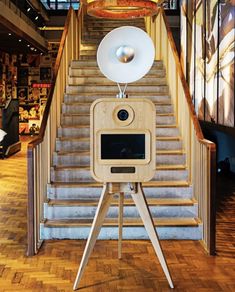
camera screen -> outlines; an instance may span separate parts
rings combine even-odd
[[[145,134],[101,134],[101,159],[120,159],[145,159]]]

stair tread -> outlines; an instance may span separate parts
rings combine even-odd
[[[88,101],[79,102],[79,101],[77,102],[69,102],[63,103],[63,105],[70,106],[81,105],[85,105],[87,106],[92,104],[92,102]],[[167,106],[171,106],[172,104],[172,102],[170,101],[151,101],[156,105]]]
[[[83,113],[62,113],[62,116],[67,117],[73,116],[74,117],[79,117],[90,116],[90,113],[89,112],[85,113],[87,112]],[[156,116],[159,116],[170,117],[174,116],[174,113],[156,113]]]
[[[159,141],[176,141],[174,140],[178,141],[182,141],[182,137],[178,136],[156,136],[156,140]]]
[[[146,182],[142,183],[142,186],[145,187],[189,187],[190,185],[188,181],[148,181],[150,182]],[[93,182],[81,182],[77,183],[71,182],[51,182],[51,184],[50,185],[54,187],[62,187],[69,188],[67,187],[76,188],[80,187],[83,188],[87,188],[92,187],[90,188],[97,187],[102,187],[104,183],[100,183],[95,181]]]
[[[90,170],[90,166],[88,165],[80,166],[82,165],[57,165],[53,167],[55,171],[56,170],[78,170],[76,171],[83,170]],[[156,165],[156,170],[183,170],[187,169],[186,165],[174,165],[168,164],[164,165],[160,164],[158,165]]]
[[[187,166],[182,164],[183,165],[179,164],[180,165],[176,164],[157,164],[156,169],[157,170],[186,170],[187,168]]]
[[[60,141],[82,141],[89,142],[90,140],[90,138],[88,137],[79,137],[81,138],[75,137],[57,137],[56,139]],[[182,137],[178,136],[156,136],[156,140],[159,141],[181,141],[182,139]]]
[[[84,150],[82,151],[57,151],[56,154],[59,155],[63,156],[64,155],[68,156],[71,155],[71,156],[76,155],[90,155],[90,151],[88,150]],[[182,155],[186,153],[184,150],[156,150],[156,154],[161,155]]]
[[[170,150],[166,149],[168,150],[157,150],[156,153],[162,155],[182,155],[186,154],[185,150],[182,149],[178,150]]]
[[[110,85],[111,81],[113,85],[113,81],[112,81],[108,79],[99,71],[98,70],[100,69],[97,69],[97,74],[77,74],[73,74],[72,71],[69,75],[69,78],[75,78],[86,79],[90,79],[94,78],[106,80]],[[151,72],[147,73],[147,75],[140,80],[144,81],[146,79],[154,79],[152,78],[159,80],[165,81],[167,84],[166,79],[166,77],[164,76],[157,76],[157,74],[161,73],[161,74],[165,72],[160,72],[164,70],[162,69],[157,69],[155,69],[160,71],[158,72]],[[76,69],[71,69],[74,70],[78,70]]]
[[[71,129],[72,128],[90,128],[90,124],[86,124],[84,125],[63,125],[59,127],[64,129],[67,128]],[[178,126],[179,125],[173,124],[164,124],[160,125],[158,124],[157,123],[156,128],[177,128]]]
[[[175,114],[173,113],[156,113],[156,116],[175,116]]]
[[[90,138],[88,137],[79,137],[81,138],[75,137],[57,137],[56,139],[60,141],[72,141],[85,142],[89,142],[90,140]]]
[[[96,93],[92,92],[74,93],[65,93],[66,96],[82,96],[86,97],[87,95],[88,97],[90,96],[98,98],[103,97],[111,97],[115,98],[117,96],[111,92],[109,92],[103,91],[105,92],[100,92]],[[153,96],[153,92],[144,92],[144,93],[140,91],[140,92],[131,93],[130,95],[128,92],[128,96],[131,97],[134,95],[134,96],[138,96],[143,97],[143,96],[148,97],[157,97],[162,96],[170,98],[169,97],[169,93],[165,92],[156,92]]]
[[[142,87],[163,87],[161,86],[165,87],[169,85],[166,84],[156,84],[158,85],[152,84],[142,84],[141,82],[141,88]],[[89,86],[92,84],[94,84],[94,82],[90,83],[86,82],[88,83],[82,84],[70,84],[67,86],[72,87]],[[116,84],[114,83],[102,83],[104,84],[100,84],[99,87],[115,87],[116,89]],[[131,83],[127,86],[130,87],[139,87],[140,85],[139,85],[135,83]]]
[[[168,199],[162,198],[147,198],[148,205],[151,206],[192,206],[197,202],[193,199],[189,199],[167,198]],[[56,200],[52,199],[48,200],[47,204],[50,206],[97,206],[99,201],[99,198],[95,199],[72,199],[68,200],[64,199]],[[127,206],[133,206],[135,205],[133,200],[129,198],[125,198],[124,201],[124,205]],[[118,199],[114,199],[111,203],[111,205],[117,206],[119,203]]]
[[[178,128],[178,125],[174,124],[156,124],[156,128]]]
[[[169,217],[167,218],[153,218],[154,224],[156,226],[177,226],[181,227],[186,226],[193,226],[197,227],[200,223],[200,220],[196,218],[181,218]],[[93,218],[83,218],[79,219],[70,219],[50,220],[46,219],[44,223],[45,227],[70,227],[89,226],[93,223]],[[141,219],[133,218],[128,218],[124,217],[124,218],[123,226],[143,226],[143,223]],[[104,221],[103,226],[118,226],[118,224],[117,219],[110,218],[106,218]]]

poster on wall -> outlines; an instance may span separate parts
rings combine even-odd
[[[25,104],[27,101],[28,92],[28,88],[26,87],[18,87],[18,92],[17,94],[19,101],[20,104]]]
[[[40,78],[41,82],[50,83],[51,81],[51,67],[41,67],[40,70]]]
[[[235,43],[235,29],[234,25],[235,13],[235,8],[233,5],[232,1],[220,1],[219,4],[219,56],[219,80],[218,84],[219,88],[218,93],[218,106],[219,110],[218,115],[218,123],[230,127],[234,127],[234,88],[234,73]]]
[[[21,86],[28,86],[28,67],[20,67],[18,71],[18,85]]]

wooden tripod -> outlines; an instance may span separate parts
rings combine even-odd
[[[95,215],[90,232],[86,245],[78,271],[75,281],[73,289],[76,290],[78,286],[94,246],[100,231],[104,220],[114,195],[115,194],[119,193],[119,232],[118,251],[118,255],[121,259],[122,228],[123,222],[123,209],[124,193],[130,193],[138,210],[155,251],[165,275],[171,288],[174,288],[170,273],[165,259],[163,254],[156,230],[153,221],[142,187],[141,183],[105,183],[102,192]]]

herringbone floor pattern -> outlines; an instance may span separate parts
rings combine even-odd
[[[14,291],[67,292],[71,291],[81,256],[86,242],[69,240],[49,241],[44,244],[39,254],[32,258],[25,257],[26,243],[27,184],[26,177],[26,162],[25,155],[26,143],[23,143],[23,151],[10,158],[0,161],[0,292]],[[117,241],[98,241],[81,282],[82,292],[113,292],[117,291],[126,292],[142,292],[171,291],[156,259],[150,243],[146,241],[125,241],[123,245],[123,260],[119,261],[117,257]],[[161,241],[175,285],[175,291],[185,292],[203,291],[235,291],[235,259],[232,253],[223,254],[222,250],[226,251],[228,246],[234,246],[234,235],[228,243],[218,247],[220,251],[219,256],[211,257],[206,255],[199,242],[187,241]],[[234,207],[233,215],[229,214],[230,220],[234,219]]]

